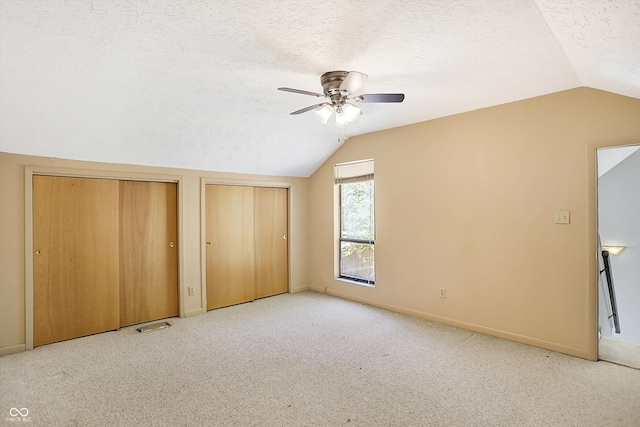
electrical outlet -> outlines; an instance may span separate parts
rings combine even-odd
[[[188,287],[188,295],[190,296],[194,296],[195,294],[195,288],[193,287]]]
[[[554,223],[557,224],[569,224],[570,222],[570,211],[555,211],[554,214]]]
[[[439,289],[439,294],[440,298],[446,298],[446,288],[443,287]]]

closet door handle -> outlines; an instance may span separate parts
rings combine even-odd
[[[175,242],[171,241],[170,240],[169,245],[172,249],[174,247],[174,243]]]
[[[42,250],[41,249],[37,249],[35,252],[35,255],[40,255],[42,254]]]
[[[207,241],[206,244],[207,246],[211,246],[211,241]]]
[[[287,240],[287,235],[285,235],[287,234],[283,235],[283,239],[286,240]]]

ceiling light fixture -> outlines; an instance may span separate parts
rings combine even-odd
[[[344,127],[358,118],[362,113],[359,107],[349,103],[344,103],[342,104],[327,104],[320,108],[315,110],[315,114],[319,121],[324,124],[328,123],[329,118],[335,113],[335,127]]]
[[[326,124],[333,113],[334,112],[333,107],[332,105],[328,104],[323,107],[315,111],[315,115],[321,123]]]
[[[404,93],[386,93],[353,95],[367,79],[368,75],[355,71],[331,71],[325,73],[321,76],[322,94],[314,92],[286,87],[279,87],[278,90],[324,98],[325,102],[309,106],[290,113],[296,115],[314,110],[318,120],[324,124],[328,123],[329,118],[335,113],[335,126],[344,127],[358,118],[363,112],[351,102],[378,103],[401,103],[404,99]]]
[[[603,251],[607,251],[610,255],[616,256],[620,254],[625,248],[625,246],[615,246],[603,245],[602,248]]]
[[[335,126],[338,127],[344,127],[349,123],[342,109],[343,108],[339,106],[335,108],[336,115],[335,120]]]
[[[345,103],[342,107],[342,109],[348,122],[352,122],[356,120],[361,114],[361,109],[356,106],[352,104],[348,103]]]

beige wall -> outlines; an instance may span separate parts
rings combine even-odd
[[[31,164],[36,170],[122,178],[179,180],[181,311],[187,315],[202,313],[201,194],[203,182],[291,184],[290,253],[292,291],[311,289],[591,359],[597,358],[597,268],[595,262],[596,201],[595,148],[640,143],[640,100],[585,88],[581,88],[353,138],[339,149],[310,179],[256,176],[84,162],[0,153],[0,355],[25,349],[26,338],[25,305],[27,258],[25,254],[25,167]],[[335,250],[333,164],[374,157],[376,180],[377,283],[374,290],[334,279]],[[554,210],[571,210],[571,225],[553,225]],[[199,292],[190,298],[184,289],[194,285]],[[439,287],[447,287],[447,298],[438,298]]]
[[[29,201],[30,189],[25,187],[25,171],[72,175],[151,180],[179,181],[179,226],[180,300],[181,314],[188,316],[203,313],[202,249],[202,183],[225,183],[255,185],[275,185],[290,186],[290,288],[292,292],[308,289],[307,252],[307,179],[233,174],[201,171],[86,162],[0,153],[0,355],[25,350],[30,330],[28,316],[29,305],[25,300],[28,288],[30,250],[25,256],[25,251],[30,248],[29,240],[25,241],[25,233],[30,234],[28,228],[29,220],[25,213],[25,201]],[[185,289],[191,286],[196,288],[195,296],[189,296]]]
[[[591,359],[597,358],[595,175],[595,148],[640,142],[640,100],[591,89],[580,88],[352,138],[312,175],[309,185],[310,252],[309,273],[311,289]],[[334,279],[335,239],[333,169],[335,163],[375,158],[376,204],[376,287],[372,289]],[[559,225],[552,223],[554,210],[571,210],[571,225]],[[446,298],[439,298],[439,287],[446,287]]]

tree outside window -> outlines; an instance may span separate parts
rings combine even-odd
[[[374,185],[373,174],[341,180],[339,184],[340,216],[340,235],[339,239],[340,269],[340,277],[373,285],[375,281],[374,254],[375,229],[374,210]]]

